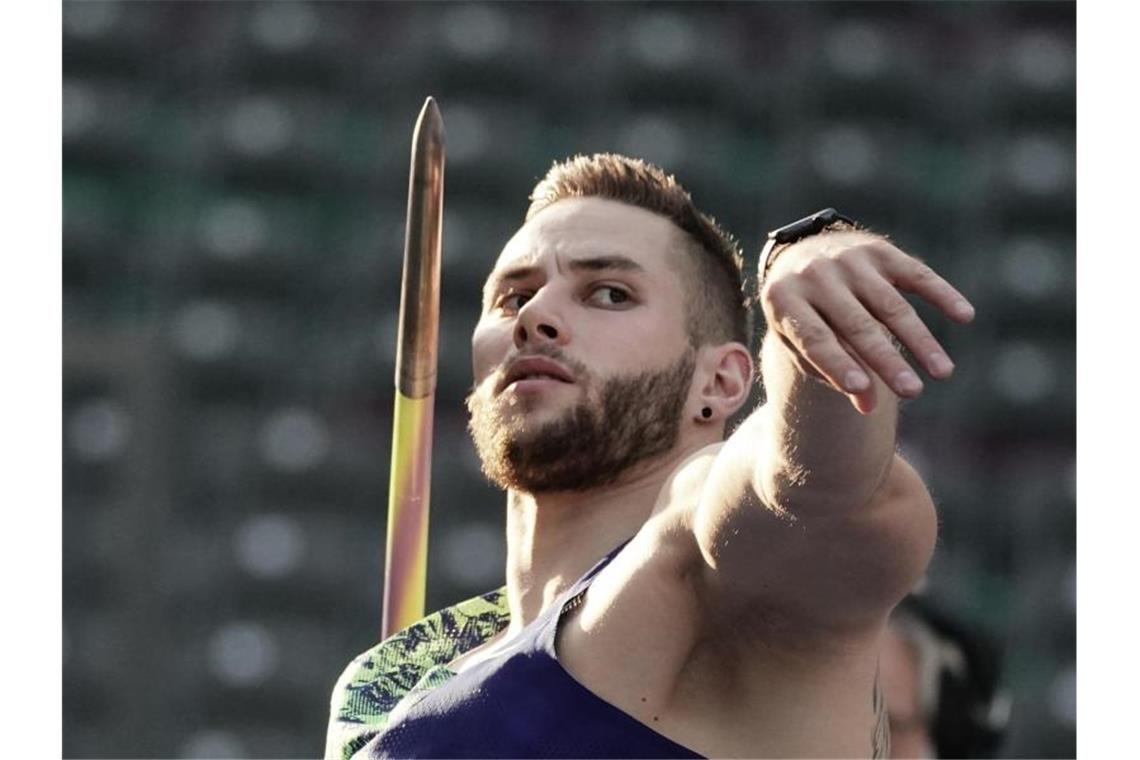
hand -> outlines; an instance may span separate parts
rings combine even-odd
[[[777,255],[759,295],[767,323],[789,349],[800,369],[847,395],[860,413],[868,414],[875,408],[875,388],[869,373],[877,374],[898,396],[915,397],[922,391],[923,384],[891,340],[891,334],[906,347],[931,377],[943,380],[952,374],[954,364],[900,291],[919,295],[958,323],[967,323],[974,318],[974,308],[954,287],[923,263],[899,250],[890,242],[862,231],[824,233],[803,239]]]

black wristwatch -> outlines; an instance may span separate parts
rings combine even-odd
[[[827,229],[856,229],[857,225],[853,220],[839,213],[833,208],[826,208],[814,214],[769,232],[765,245],[761,252],[758,271],[760,284],[764,281],[774,258],[775,251],[802,239],[819,233]]]

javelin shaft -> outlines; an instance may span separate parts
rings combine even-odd
[[[382,635],[384,639],[422,617],[424,613],[432,446],[432,427],[437,371],[443,190],[445,155],[442,117],[434,99],[429,97],[420,113],[413,136],[395,380],[396,384],[382,610]]]

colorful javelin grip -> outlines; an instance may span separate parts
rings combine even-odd
[[[432,425],[437,373],[443,190],[445,155],[442,116],[433,98],[428,97],[418,118],[413,137],[395,380],[396,384],[382,615],[382,638],[386,638],[423,617],[425,602],[432,444]]]

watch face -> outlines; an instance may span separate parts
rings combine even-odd
[[[837,211],[833,208],[828,208],[819,212],[816,216],[818,221],[823,223],[825,225],[830,224],[838,219],[839,215]]]
[[[776,241],[780,243],[792,242],[808,235],[817,233],[837,219],[839,215],[834,208],[826,208],[812,215],[789,224],[777,230],[773,233]]]

